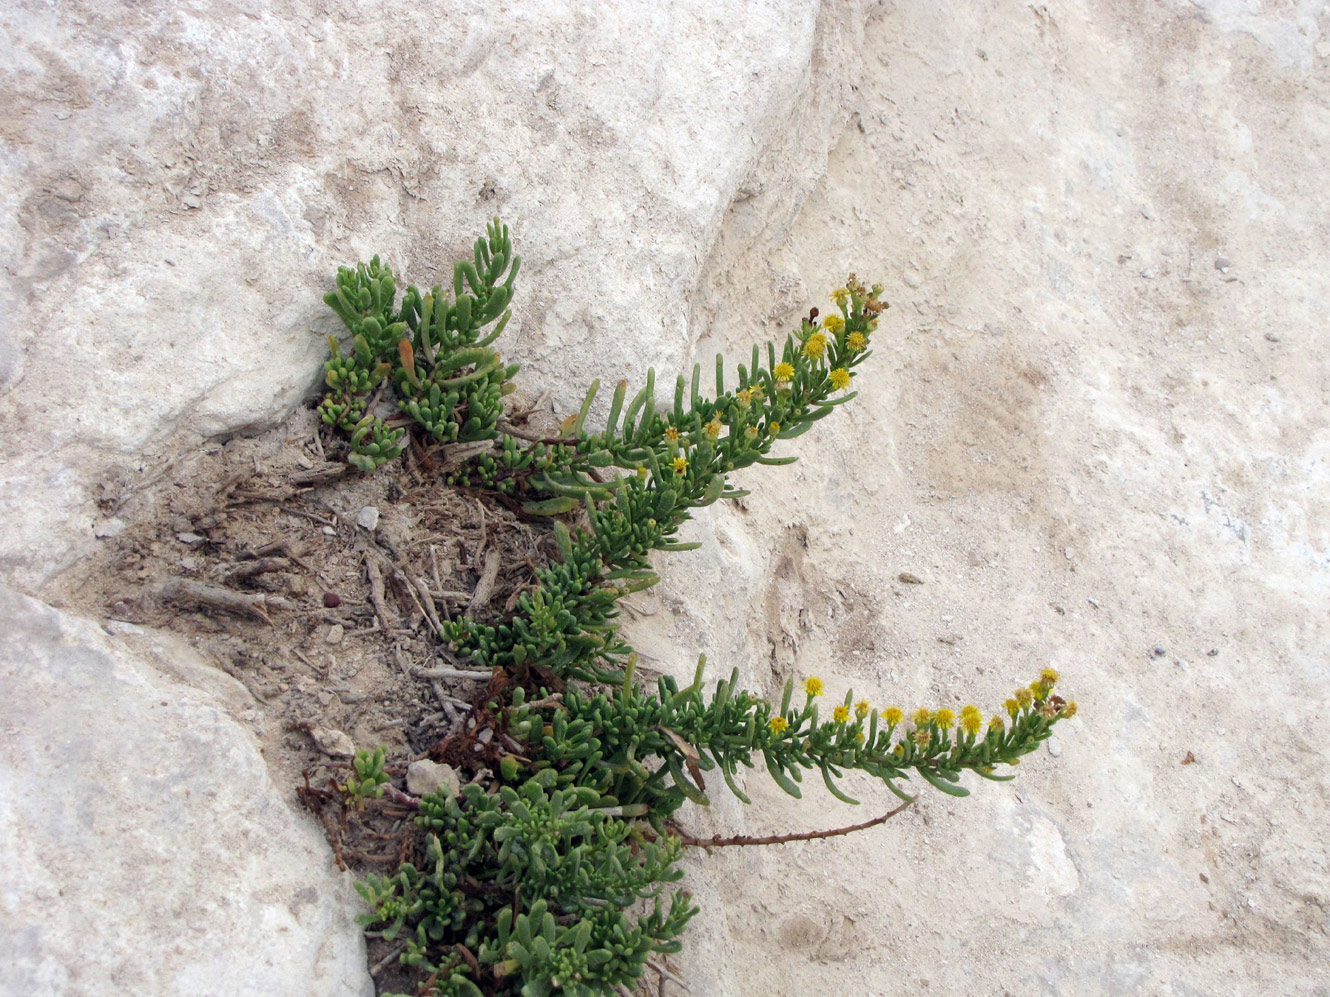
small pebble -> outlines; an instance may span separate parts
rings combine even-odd
[[[1153,654],[1157,657],[1161,657],[1166,654],[1166,650],[1162,647],[1157,646],[1153,650]]]
[[[204,541],[206,538],[196,533],[190,532],[181,532],[177,534],[177,539],[182,542],[188,544],[196,544]]]
[[[309,733],[318,749],[331,757],[338,758],[352,758],[355,754],[354,744],[350,737],[343,731],[324,727],[313,727]]]
[[[117,518],[110,518],[94,525],[93,530],[94,536],[98,538],[112,538],[121,534],[125,529],[127,524],[124,520]]]
[[[1280,336],[1272,332],[1268,332],[1264,334],[1264,340],[1274,343],[1280,342]]]
[[[340,596],[336,593],[332,592],[324,592],[322,599],[322,603],[325,608],[336,608],[340,606],[342,601]]]
[[[919,287],[921,283],[921,277],[916,273],[911,271],[907,271],[902,274],[902,281],[909,287],[913,289]]]
[[[1225,256],[1217,256],[1214,261],[1214,268],[1222,273],[1227,273],[1232,264]]]
[[[325,535],[330,536],[336,536],[336,531],[333,527],[325,525],[321,528],[321,532]]]
[[[369,531],[376,529],[379,519],[379,510],[373,506],[365,506],[358,513],[356,522],[358,526]]]
[[[1219,654],[1219,650],[1216,648],[1211,649],[1207,652],[1209,657],[1217,657]]]
[[[903,583],[920,585],[924,584],[923,579],[910,572],[901,572],[898,576],[898,580]]]
[[[423,796],[435,793],[442,789],[446,790],[449,796],[457,796],[460,791],[460,781],[456,772],[450,766],[425,759],[413,762],[408,768],[406,777],[407,791],[414,796]]]
[[[333,624],[329,629],[325,637],[326,643],[333,645],[340,644],[344,636],[344,625],[340,624]]]
[[[1062,752],[1060,741],[1056,736],[1051,736],[1046,743],[1048,753],[1054,757],[1059,757]]]

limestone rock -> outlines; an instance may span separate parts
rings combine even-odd
[[[344,759],[349,759],[355,756],[355,747],[351,737],[341,730],[319,726],[310,729],[310,736],[320,751],[333,758]]]
[[[759,158],[775,145],[783,169],[763,183],[762,201],[797,207],[821,173],[839,104],[818,81],[835,76],[846,91],[857,50],[824,51],[814,41],[840,36],[823,28],[863,20],[859,3],[822,7],[814,0],[734,6],[686,0],[665,7],[548,2],[501,9],[479,2],[365,8],[335,16],[311,0],[245,17],[234,6],[118,5],[78,1],[46,8],[9,4],[0,11],[0,37],[16,40],[0,90],[13,114],[0,167],[0,403],[8,443],[0,452],[0,507],[27,506],[25,528],[0,534],[0,566],[35,587],[92,544],[99,484],[117,467],[126,482],[114,505],[182,447],[209,435],[265,428],[284,418],[320,382],[327,334],[342,331],[321,300],[338,266],[378,253],[411,282],[449,281],[452,264],[494,213],[513,224],[524,266],[504,354],[543,371],[563,412],[574,408],[593,377],[641,379],[654,364],[667,384],[699,336],[689,319],[690,296],[725,212]],[[96,371],[94,391],[71,375],[85,364]],[[58,330],[59,350],[38,330]]]
[[[457,796],[460,791],[460,783],[458,775],[451,766],[434,762],[428,759],[421,759],[410,764],[407,773],[407,789],[412,795],[422,796],[438,792],[440,788],[446,788],[449,796]]]
[[[0,588],[0,733],[6,753],[0,781],[0,993],[17,997],[122,993],[208,995],[220,992],[261,995],[311,994],[350,997],[374,993],[365,965],[363,938],[352,920],[359,906],[346,876],[337,873],[316,823],[287,804],[269,780],[262,758],[245,733],[204,695],[153,669],[91,623],[77,620],[27,597]]]

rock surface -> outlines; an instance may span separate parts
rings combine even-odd
[[[177,653],[174,676],[159,671],[90,622],[77,620],[7,589],[0,589],[0,738],[6,757],[0,780],[0,993],[17,997],[122,993],[200,995],[372,994],[349,876],[337,872],[318,829],[279,794],[251,740],[216,703],[243,703],[243,689],[201,664],[191,665]]]
[[[92,542],[97,499],[116,507],[170,456],[204,436],[255,430],[279,421],[320,382],[326,334],[341,331],[321,300],[337,268],[379,252],[409,282],[443,282],[492,214],[513,221],[528,278],[506,340],[515,360],[567,375],[550,381],[561,407],[577,404],[580,386],[608,371],[640,380],[649,364],[673,371],[696,335],[687,322],[688,301],[723,215],[764,148],[792,143],[800,150],[763,194],[791,208],[812,188],[832,140],[833,95],[847,84],[860,56],[850,45],[824,66],[811,63],[815,48],[863,23],[857,2],[820,17],[816,0],[770,0],[741,9],[698,2],[636,8],[553,2],[496,9],[481,2],[364,8],[291,0],[271,5],[6,6],[0,13],[0,86],[11,109],[0,166],[0,305],[0,421],[25,443],[0,453],[0,506],[25,505],[27,529],[0,536],[0,564],[21,584],[34,587]]]
[[[678,966],[696,993],[1315,993],[1330,955],[1327,776],[1330,551],[1326,212],[1330,23],[1316,6],[1167,2],[1147,7],[794,3],[607,6],[459,4],[377,10],[290,0],[276,5],[19,7],[0,9],[0,88],[11,111],[0,135],[0,425],[0,506],[21,528],[0,530],[0,568],[33,590],[134,511],[134,488],[203,437],[276,424],[317,383],[329,318],[319,300],[336,266],[378,251],[413,282],[434,281],[490,214],[512,222],[525,263],[507,350],[567,414],[588,381],[676,370],[780,333],[850,270],[885,284],[891,302],[854,403],[791,445],[800,465],[746,473],[747,511],[713,506],[691,529],[702,550],[666,563],[629,636],[661,666],[689,675],[698,652],[771,694],[790,676],[821,674],[833,699],[850,687],[880,705],[995,704],[1042,665],[1058,666],[1082,713],[1007,786],[980,785],[968,801],[925,795],[916,809],[868,835],[696,857],[688,883],[703,907]],[[132,975],[156,972],[128,954],[156,924],[155,895],[180,896],[213,840],[148,822],[136,794],[86,801],[108,807],[90,855],[115,873],[123,855],[177,855],[182,874],[150,871],[155,892],[121,881],[140,914],[106,942]],[[886,798],[863,786],[858,811],[815,794],[796,805],[755,774],[748,810],[727,799],[688,817],[697,833],[802,830],[861,821]],[[71,929],[46,933],[5,892],[3,912],[39,994],[89,962]],[[76,753],[46,763],[40,793],[69,799],[97,767]],[[298,822],[285,852],[292,876],[327,873],[315,830]],[[23,768],[11,768],[4,803],[30,826],[42,813]],[[147,717],[158,694],[146,678],[117,685],[128,715]],[[299,916],[328,918],[344,938],[350,902],[327,895]],[[50,639],[20,638],[4,647],[28,671]],[[20,600],[12,612],[61,621],[42,630],[97,635]],[[4,867],[38,868],[6,827]],[[236,794],[225,766],[198,762],[190,772]],[[255,904],[252,869],[232,867],[242,904]],[[86,730],[120,729],[87,703]],[[240,737],[215,710],[215,737]],[[337,970],[320,994],[353,984]],[[139,750],[155,766],[175,755]]]

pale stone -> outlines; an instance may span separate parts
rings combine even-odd
[[[374,993],[365,965],[363,937],[352,919],[360,907],[346,875],[337,873],[316,822],[295,810],[270,782],[264,762],[247,734],[213,704],[213,697],[158,671],[94,625],[74,618],[0,587],[0,735],[5,746],[0,793],[0,993],[17,997],[125,993],[195,995],[235,994],[358,997]]]
[[[668,5],[584,5],[567,0],[498,8],[480,2],[359,8],[349,22],[309,0],[245,17],[228,6],[112,5],[86,0],[52,7],[9,4],[0,9],[8,106],[17,107],[0,161],[0,226],[7,263],[0,271],[0,416],[8,438],[0,453],[0,507],[30,506],[26,529],[0,531],[0,565],[31,586],[78,557],[96,513],[94,485],[116,466],[137,482],[199,436],[261,429],[278,423],[320,383],[327,336],[342,329],[321,299],[337,268],[379,253],[404,279],[424,286],[451,279],[451,268],[495,213],[511,224],[524,262],[504,354],[545,371],[561,408],[575,407],[588,382],[679,368],[699,334],[689,321],[690,296],[725,212],[760,155],[778,147],[783,169],[753,200],[789,212],[816,182],[834,135],[828,127],[860,54],[850,45],[810,71],[816,40],[864,19],[858,2],[821,15],[816,0],[776,0],[737,7],[691,0]],[[86,363],[97,371],[88,391],[70,373]]]
[[[407,771],[407,790],[415,796],[423,796],[438,792],[442,788],[446,789],[449,796],[456,796],[460,791],[460,783],[458,775],[452,767],[425,758],[411,763]]]
[[[315,726],[310,731],[310,736],[319,750],[331,757],[342,759],[349,759],[354,757],[356,752],[354,742],[344,731],[320,726]]]

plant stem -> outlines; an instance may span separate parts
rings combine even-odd
[[[757,836],[737,835],[726,838],[716,835],[709,839],[702,839],[683,834],[676,835],[682,844],[689,847],[699,847],[710,850],[715,847],[723,847],[778,844],[794,841],[813,840],[845,835],[879,825],[906,810],[915,801],[911,800],[903,803],[887,813],[865,822],[825,831],[817,831],[765,836]]]

